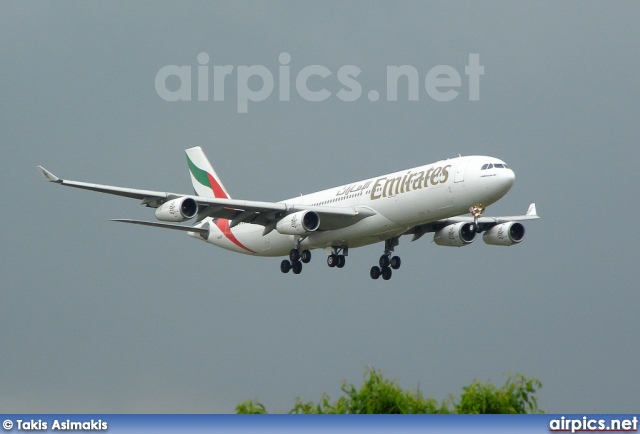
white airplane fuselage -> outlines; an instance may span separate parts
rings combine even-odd
[[[467,213],[471,207],[477,204],[488,206],[503,197],[513,185],[516,176],[510,168],[504,167],[482,170],[482,166],[488,163],[504,165],[501,160],[486,156],[465,156],[446,160],[352,183],[278,202],[284,204],[343,207],[357,207],[373,210],[375,214],[341,229],[317,231],[302,236],[282,234],[275,230],[264,235],[264,226],[242,222],[230,229],[229,220],[208,217],[196,226],[208,224],[210,231],[205,241],[222,248],[240,253],[262,256],[286,256],[299,240],[301,247],[308,249],[327,248],[334,246],[357,247],[380,242],[399,235],[415,226]],[[203,239],[202,234],[190,232],[191,237]]]

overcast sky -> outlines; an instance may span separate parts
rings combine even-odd
[[[275,413],[292,409],[296,397],[317,401],[324,392],[337,400],[342,380],[360,385],[367,366],[439,400],[477,379],[502,384],[510,371],[540,378],[539,407],[549,412],[638,412],[640,346],[638,219],[640,20],[639,2],[112,2],[4,2],[0,4],[0,180],[4,202],[0,228],[0,345],[2,349],[0,408],[4,412],[231,412],[240,401],[257,398]],[[320,250],[299,276],[280,274],[278,258],[254,258],[221,250],[177,232],[109,222],[111,218],[153,219],[153,212],[128,199],[47,184],[34,167],[41,164],[62,178],[163,191],[192,192],[183,149],[201,145],[233,198],[274,201],[463,154],[491,155],[505,160],[516,172],[516,183],[508,195],[487,210],[486,215],[520,215],[534,201],[542,219],[526,223],[526,241],[510,248],[487,246],[480,240],[465,248],[438,247],[426,236],[414,243],[403,237],[397,250],[404,264],[390,282],[372,281],[367,274],[384,249],[382,244],[351,250],[345,269],[329,269]],[[262,65],[275,76],[274,91],[262,102],[249,102],[247,113],[238,113],[238,66]],[[165,102],[156,89],[156,75],[165,65],[192,66],[192,101]],[[449,65],[462,77],[457,97],[447,103],[431,98],[424,85],[427,74],[436,65]],[[386,69],[395,65],[412,65],[420,76],[419,101],[407,101],[406,82],[401,82],[397,101],[386,101]],[[309,89],[330,91],[326,101],[309,102],[297,92],[295,80],[302,68],[322,64],[332,75],[309,78]],[[351,103],[339,99],[338,70],[346,64],[360,68],[361,97]],[[198,101],[197,56],[203,52],[209,55],[209,101]],[[477,101],[472,101],[465,67],[475,52],[483,68]],[[280,53],[290,54],[290,101],[279,100]],[[213,101],[213,69],[231,64],[223,101]],[[174,76],[165,82],[169,91],[178,89],[179,81]],[[255,92],[263,83],[256,76],[248,82]],[[371,89],[380,92],[378,101],[368,99]]]

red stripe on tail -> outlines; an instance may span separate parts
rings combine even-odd
[[[223,198],[228,199],[227,195],[212,175],[207,172],[206,171],[207,177],[208,179],[212,189],[215,198]]]

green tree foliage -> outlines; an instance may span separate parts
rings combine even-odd
[[[353,385],[344,383],[341,390],[347,395],[340,398],[334,403],[330,403],[328,395],[324,395],[320,403],[316,405],[310,402],[304,403],[298,398],[294,407],[290,413],[303,414],[408,414],[445,413],[449,412],[444,403],[438,404],[433,398],[425,399],[420,391],[403,391],[396,382],[384,378],[380,371],[370,370],[364,375],[368,377],[358,391]]]
[[[439,403],[434,398],[425,398],[419,389],[414,391],[404,390],[394,381],[385,379],[379,370],[366,369],[364,384],[358,389],[351,384],[343,383],[342,388],[344,395],[332,403],[327,394],[323,395],[319,403],[304,402],[298,397],[293,409],[288,413],[299,414],[443,414],[448,413],[469,414],[518,414],[539,412],[535,392],[542,386],[537,378],[528,379],[521,375],[509,375],[504,385],[499,388],[490,383],[475,381],[470,385],[463,388],[463,392],[458,400],[452,397]],[[267,414],[264,405],[257,401],[244,401],[236,407],[237,414]]]
[[[479,381],[475,381],[470,385],[463,388],[463,392],[458,403],[455,406],[455,412],[462,414],[516,414],[539,413],[535,391],[541,387],[540,381],[536,378],[528,379],[520,374],[516,374],[508,377],[505,383],[501,388],[497,388],[491,383],[483,383]]]
[[[256,401],[244,401],[236,406],[236,414],[267,414],[265,407],[260,403]]]

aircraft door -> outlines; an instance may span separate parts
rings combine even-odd
[[[466,169],[468,162],[468,160],[461,160],[457,165],[454,177],[454,183],[464,182],[464,173]]]

